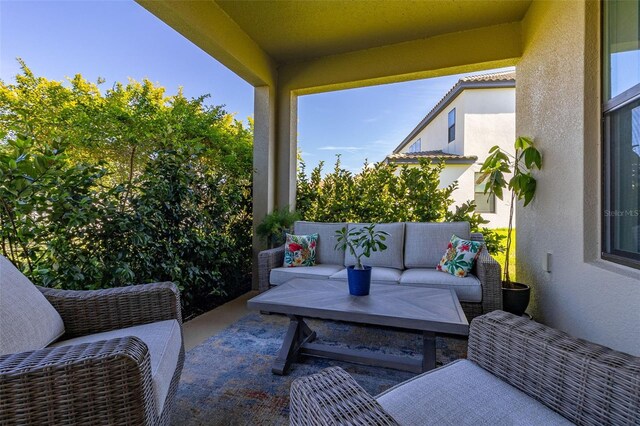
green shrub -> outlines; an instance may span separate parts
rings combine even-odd
[[[251,265],[251,132],[218,107],[205,106],[202,98],[187,101],[180,93],[165,98],[164,90],[148,82],[117,85],[102,95],[97,87],[77,76],[67,85],[34,76],[23,63],[23,71],[13,86],[0,81],[0,250],[38,285],[66,289],[94,289],[160,281],[174,281],[181,289],[185,318],[211,307],[219,295],[249,289]]]
[[[256,231],[258,235],[266,241],[268,246],[271,248],[279,246],[285,243],[285,233],[290,232],[293,225],[300,217],[299,213],[295,211],[291,211],[289,206],[286,206],[266,215],[261,223],[257,226]]]
[[[383,163],[365,164],[361,172],[355,175],[342,167],[338,156],[332,172],[322,176],[322,170],[324,166],[322,162],[307,176],[304,162],[299,163],[296,208],[304,220],[328,222],[393,222],[412,221],[423,222],[470,221],[472,232],[483,232],[489,250],[493,253],[500,251],[502,237],[490,230],[481,226],[487,222],[476,212],[474,203],[470,201],[459,206],[452,212],[450,208],[453,204],[452,193],[457,187],[457,182],[444,188],[439,188],[440,174],[445,165],[424,160],[416,167],[401,166]]]

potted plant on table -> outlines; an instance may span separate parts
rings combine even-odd
[[[337,243],[335,247],[338,250],[346,250],[348,248],[350,252],[356,259],[356,264],[347,267],[348,281],[350,294],[358,296],[368,295],[370,290],[371,274],[371,267],[362,264],[361,260],[363,256],[369,258],[372,252],[379,251],[384,251],[387,247],[384,242],[388,233],[384,231],[375,231],[376,224],[370,224],[362,227],[348,231],[346,227],[336,231]]]
[[[530,286],[522,283],[511,281],[509,267],[511,251],[513,220],[516,200],[524,200],[524,208],[534,199],[537,183],[531,172],[535,169],[541,169],[542,163],[542,155],[535,147],[532,139],[528,137],[518,137],[515,142],[515,155],[510,154],[497,146],[491,148],[488,156],[482,165],[481,174],[476,183],[480,184],[486,181],[484,193],[495,194],[501,201],[503,197],[503,191],[506,187],[511,193],[509,217],[506,246],[504,274],[502,283],[503,295],[503,309],[517,315],[522,315],[528,306],[530,298]],[[504,175],[512,173],[512,177],[507,182]]]

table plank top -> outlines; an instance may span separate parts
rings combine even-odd
[[[370,294],[366,296],[353,296],[349,294],[347,281],[305,279],[296,278],[271,289],[247,301],[248,308],[275,313],[395,327],[416,330],[464,335],[468,335],[468,323],[454,290],[394,285],[372,284]]]

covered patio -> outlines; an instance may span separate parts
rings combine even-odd
[[[596,2],[531,1],[345,2],[256,2],[212,1],[190,2],[141,0],[140,4],[255,87],[254,192],[254,225],[275,208],[295,204],[297,133],[297,98],[302,95],[516,65],[518,77],[516,101],[516,134],[532,136],[545,155],[545,170],[540,173],[536,200],[526,209],[517,209],[518,235],[518,278],[533,285],[533,299],[530,311],[538,320],[577,336],[633,354],[640,354],[640,336],[636,331],[640,315],[634,307],[640,305],[640,275],[638,269],[603,259],[602,218],[601,170],[606,159],[602,153],[601,110],[601,5]],[[543,269],[542,260],[552,256],[550,271]],[[254,254],[262,248],[260,240],[254,236]]]
[[[627,132],[636,150],[640,115],[624,108],[640,107],[640,71],[628,78],[634,84],[614,93],[604,52],[639,52],[637,32],[616,31],[616,19],[632,21],[640,31],[640,7],[608,9],[605,3],[584,0],[420,1],[324,1],[136,0],[142,6],[254,86],[253,205],[253,291],[184,324],[179,289],[170,282],[86,291],[37,288],[1,255],[2,280],[16,305],[24,301],[39,317],[22,316],[34,330],[22,330],[12,318],[3,318],[10,340],[25,344],[4,356],[0,390],[13,397],[0,400],[0,417],[16,423],[54,422],[128,424],[427,424],[442,412],[455,424],[464,424],[471,413],[488,424],[509,424],[503,419],[534,419],[536,424],[638,423],[637,397],[640,371],[640,242],[640,223],[610,218],[639,216],[638,170],[632,171],[622,193],[612,170],[640,164],[634,159],[626,161],[618,133]],[[494,277],[479,286],[476,315],[468,321],[453,288],[412,291],[395,307],[382,297],[375,301],[385,309],[411,311],[433,291],[439,306],[422,306],[424,329],[415,328],[416,317],[403,317],[401,322],[373,322],[371,310],[359,313],[345,291],[339,316],[321,316],[336,304],[329,290],[319,311],[311,293],[319,282],[298,277],[278,284],[289,301],[246,302],[274,282],[258,287],[258,254],[266,248],[254,230],[268,213],[296,205],[298,96],[496,68],[516,66],[516,134],[533,137],[544,158],[535,199],[525,208],[518,206],[517,277],[533,287],[528,317],[501,311],[502,292],[498,265],[486,250],[472,259],[477,262],[471,274]],[[316,355],[320,360],[299,363],[289,378],[272,375],[271,361],[286,358],[285,374],[303,347],[312,356],[317,331],[346,356],[333,359],[358,363],[348,374],[326,361],[328,350]],[[394,371],[360,360],[351,346],[363,346],[382,359],[423,351],[417,370]],[[454,222],[436,226],[467,226],[466,242],[483,251],[482,234],[470,233],[468,222]],[[431,329],[449,310],[456,314],[458,333],[452,328]],[[386,224],[399,227],[399,263],[403,265],[405,222]],[[29,349],[31,333],[40,340],[38,349]],[[395,320],[402,316],[382,312],[378,317]],[[458,237],[447,230],[444,245]],[[334,333],[346,335],[345,343],[334,340]],[[304,305],[295,299],[306,289]],[[283,267],[281,258],[271,266]],[[629,230],[639,231],[635,241]]]

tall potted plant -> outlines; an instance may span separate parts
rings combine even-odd
[[[375,230],[376,224],[370,224],[358,229],[353,229],[349,231],[344,227],[336,232],[337,242],[335,248],[341,250],[349,250],[352,255],[356,258],[356,264],[347,267],[348,281],[350,294],[358,296],[368,295],[370,291],[371,273],[371,267],[362,264],[362,256],[369,258],[372,252],[379,251],[384,251],[387,247],[384,242],[388,233],[384,231],[379,231]]]
[[[537,183],[531,172],[535,169],[541,169],[542,163],[541,153],[537,150],[531,138],[522,136],[515,139],[515,155],[512,155],[495,145],[490,149],[489,154],[482,166],[481,173],[476,183],[480,184],[486,181],[484,193],[495,194],[501,201],[503,197],[503,191],[506,187],[510,192],[510,206],[505,258],[504,276],[502,284],[503,292],[503,309],[517,315],[522,315],[527,308],[530,298],[530,286],[520,283],[511,280],[509,268],[511,251],[513,220],[516,200],[523,200],[525,207],[534,199]],[[512,173],[512,177],[507,181],[504,175]]]

